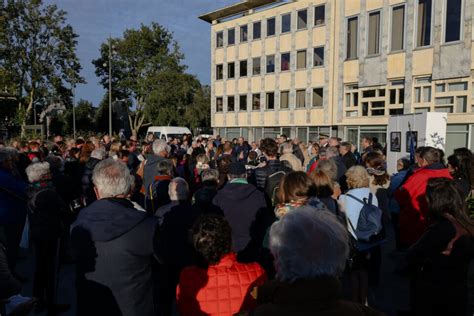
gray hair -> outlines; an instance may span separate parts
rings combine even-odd
[[[338,180],[337,175],[338,175],[338,171],[337,166],[334,160],[332,159],[325,159],[319,161],[316,167],[316,170],[324,172],[324,173],[328,176],[334,181]]]
[[[50,164],[47,162],[36,162],[38,163],[33,163],[28,166],[25,171],[26,171],[27,176],[30,183],[33,183],[41,180],[45,175],[50,174]]]
[[[349,252],[349,238],[348,233],[344,226],[338,222],[337,218],[331,213],[327,211],[318,211],[310,206],[303,206],[294,212],[290,212],[270,227],[270,249],[275,258],[276,278],[281,281],[292,282],[298,279],[311,279],[322,276],[338,276],[343,272]]]
[[[119,161],[115,161],[113,158],[109,158],[98,163],[93,170],[92,180],[99,193],[100,198],[107,198],[122,195],[127,196],[131,192],[134,182],[134,177],[131,175],[127,165]]]
[[[158,162],[157,165],[156,169],[159,175],[166,175],[170,176],[172,173],[173,168],[173,164],[167,159],[163,159]]]
[[[219,174],[218,170],[214,169],[204,169],[201,173],[201,178],[202,182],[214,181],[217,182],[219,181]]]
[[[337,147],[328,147],[326,150],[326,156],[327,158],[331,158],[334,157],[339,156],[339,152]]]
[[[287,142],[283,144],[282,148],[282,152],[283,154],[288,153],[293,153],[293,144],[291,142]]]
[[[157,155],[161,152],[165,151],[168,152],[170,151],[170,147],[168,145],[165,140],[159,139],[158,139],[154,141],[152,146],[153,152],[156,156]]]
[[[178,177],[173,179],[172,179],[169,185],[168,193],[171,201],[183,201],[189,199],[189,192],[190,194],[188,183],[182,178]]]
[[[106,152],[104,148],[102,147],[100,148],[94,149],[91,153],[91,158],[95,158],[96,159],[101,160],[105,159],[106,155]]]

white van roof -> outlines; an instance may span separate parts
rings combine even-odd
[[[186,127],[166,126],[151,126],[148,128],[148,132],[153,132],[158,131],[163,133],[176,134],[189,134],[192,132]]]

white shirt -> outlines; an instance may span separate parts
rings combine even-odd
[[[345,194],[340,196],[339,199],[340,208],[345,211],[347,218],[356,229],[357,225],[363,204],[350,197],[347,197],[346,194],[349,194],[361,200],[365,198],[368,199],[371,192],[369,188],[359,188],[350,190]],[[378,207],[378,201],[375,195],[372,192],[372,204]],[[354,232],[349,223],[348,224],[348,229],[355,238],[357,238]]]

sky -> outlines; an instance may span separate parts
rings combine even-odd
[[[82,98],[91,101],[96,107],[106,91],[98,82],[91,61],[99,57],[100,44],[107,40],[109,34],[113,37],[120,37],[126,29],[137,28],[142,24],[148,25],[152,22],[157,22],[165,27],[174,34],[174,38],[180,46],[185,58],[183,63],[188,66],[188,73],[196,75],[203,84],[210,84],[210,24],[199,19],[198,16],[233,3],[240,2],[238,0],[90,0],[45,0],[43,4],[54,4],[67,12],[67,23],[71,24],[75,32],[79,35],[77,51],[82,67],[81,75],[86,79],[87,83],[76,87],[76,101]]]

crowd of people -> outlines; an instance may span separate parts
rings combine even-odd
[[[393,272],[406,278],[410,291],[410,310],[398,311],[404,315],[466,315],[468,308],[468,271],[474,252],[474,225],[469,216],[467,203],[474,185],[473,157],[470,149],[458,148],[446,159],[441,149],[420,146],[412,156],[396,161],[397,174],[388,174],[385,148],[375,138],[363,137],[360,145],[323,135],[307,144],[283,135],[250,143],[243,138],[225,140],[218,136],[207,139],[188,135],[166,141],[149,134],[142,142],[135,138],[116,140],[108,136],[72,139],[56,136],[50,141],[37,140],[0,142],[0,314],[26,315],[31,311],[56,315],[70,310],[69,302],[56,302],[60,265],[75,264],[77,315],[301,315],[381,315],[369,292],[379,286],[384,248],[394,241],[396,254],[403,259]],[[32,249],[34,260],[33,289],[31,297],[22,295],[23,276],[16,271],[20,248]]]

